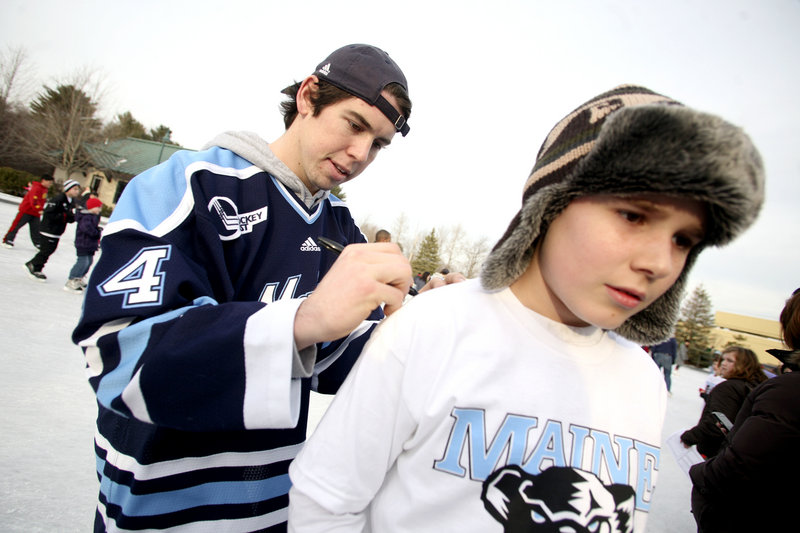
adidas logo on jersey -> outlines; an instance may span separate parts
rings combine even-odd
[[[328,63],[321,67],[318,72],[324,75],[329,75],[330,71],[330,63]]]
[[[321,249],[311,237],[308,237],[303,243],[300,248],[301,251],[321,251]]]

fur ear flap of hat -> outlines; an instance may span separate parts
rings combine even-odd
[[[618,87],[583,104],[555,126],[542,145],[532,172],[525,185],[522,207],[485,261],[481,275],[482,285],[489,290],[503,289],[513,283],[528,267],[540,236],[544,235],[550,222],[575,198],[602,194],[629,195],[652,193],[691,198],[705,203],[709,213],[705,239],[692,250],[676,283],[650,306],[630,318],[615,331],[638,344],[653,344],[670,337],[678,317],[686,278],[699,253],[705,246],[726,244],[752,224],[762,206],[764,194],[764,173],[760,156],[747,135],[739,128],[716,116],[694,110],[642,87],[626,85]]]

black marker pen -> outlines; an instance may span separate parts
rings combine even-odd
[[[337,255],[338,255],[343,251],[344,247],[343,245],[331,239],[329,239],[323,236],[319,236],[317,240],[320,245],[327,250]],[[408,294],[412,296],[417,296],[418,292],[412,284],[409,289]]]

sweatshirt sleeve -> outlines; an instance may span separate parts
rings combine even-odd
[[[102,405],[120,415],[171,428],[196,431],[284,428],[296,426],[300,408],[300,380],[292,377],[292,362],[299,356],[293,338],[293,319],[301,300],[293,298],[273,302],[268,305],[255,298],[248,302],[233,296],[238,274],[228,270],[217,231],[199,216],[193,205],[204,200],[194,196],[189,158],[198,156],[187,152],[134,178],[128,185],[106,227],[101,244],[102,252],[90,279],[81,317],[72,338],[84,351],[88,379]]]
[[[711,392],[698,422],[694,427],[684,432],[681,436],[681,440],[688,445],[697,445],[699,453],[708,456],[715,455],[726,436],[718,426],[712,414],[715,410],[724,413],[729,419],[734,420],[740,407],[739,401],[740,397],[736,393],[733,381],[725,381],[714,388]]]
[[[358,362],[301,452],[289,468],[293,485],[290,492],[289,531],[318,531],[361,532],[366,524],[368,506],[382,485],[389,469],[403,449],[403,445],[413,433],[417,424],[406,405],[402,392],[405,366],[394,354],[402,342],[396,333],[399,320],[388,320],[376,331]]]

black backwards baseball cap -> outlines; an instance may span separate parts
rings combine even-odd
[[[397,64],[382,50],[374,46],[363,44],[351,44],[337,49],[317,66],[314,74],[323,80],[363,100],[379,109],[404,137],[411,130],[405,119],[381,94],[382,90],[390,83],[398,83],[408,92],[408,86],[405,76]]]

